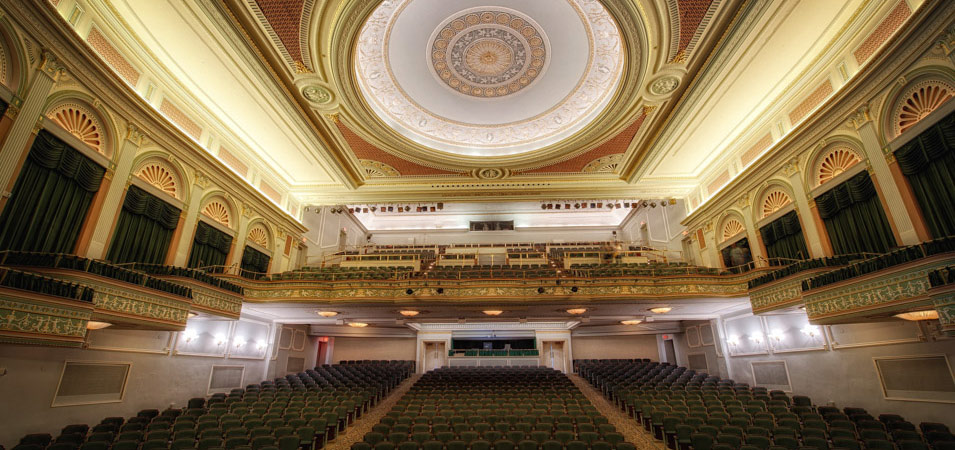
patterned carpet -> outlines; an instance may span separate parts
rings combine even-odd
[[[421,374],[414,374],[403,382],[390,393],[379,403],[365,414],[356,422],[350,426],[342,433],[338,434],[335,440],[326,444],[325,450],[349,450],[354,443],[362,440],[365,434],[371,431],[372,427],[379,422],[381,418],[391,410],[394,405],[410,388],[421,376]]]
[[[656,441],[653,436],[647,433],[640,424],[612,404],[599,392],[584,379],[574,374],[567,375],[597,409],[602,414],[608,419],[625,438],[627,442],[633,443],[637,449],[657,450],[665,448],[661,441]]]

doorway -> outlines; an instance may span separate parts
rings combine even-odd
[[[542,365],[566,373],[565,341],[542,341]]]
[[[665,362],[676,365],[675,347],[672,339],[668,339],[663,341],[666,360]]]
[[[444,366],[446,359],[446,343],[443,341],[426,341],[423,348],[424,354],[423,372],[427,372]]]

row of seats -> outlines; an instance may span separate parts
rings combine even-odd
[[[528,450],[633,450],[635,446],[624,441],[623,436],[597,410],[565,375],[552,369],[538,367],[480,368],[442,368],[426,373],[364,437],[362,441],[353,445],[352,450]]]
[[[154,409],[141,411],[133,418],[107,417],[93,427],[83,424],[65,426],[55,440],[51,434],[32,434],[25,436],[13,450],[238,450],[317,450],[322,448],[402,381],[414,372],[414,363],[410,361],[389,361],[361,362],[353,361],[348,364],[323,366],[300,373],[213,395],[208,398],[199,397],[190,399],[185,408],[160,411]]]
[[[866,449],[904,450],[955,449],[955,438],[944,424],[922,423],[919,430],[900,416],[884,414],[876,419],[860,408],[845,408],[841,411],[834,407],[813,405],[808,397],[767,390],[671,365],[651,362],[647,360],[584,360],[575,362],[581,375],[671,449],[715,450],[738,449],[754,450],[839,449],[857,450]]]

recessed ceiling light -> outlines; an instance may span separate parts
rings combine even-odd
[[[357,322],[349,322],[348,325],[352,327],[359,328],[363,328],[368,326],[368,324],[367,323]]]
[[[89,330],[97,330],[109,327],[113,324],[107,322],[95,321],[89,320],[86,327]]]
[[[628,325],[636,325],[642,323],[642,320],[636,319],[632,319],[630,320],[625,320],[621,321],[621,324]]]
[[[649,309],[650,311],[656,314],[664,314],[669,312],[673,309],[670,307],[657,307]]]
[[[939,318],[937,310],[931,309],[933,310],[916,311],[897,314],[893,316],[898,318],[911,321],[934,320],[938,320]]]
[[[317,314],[323,317],[328,318],[333,317],[338,315],[340,313],[333,311],[317,311]]]
[[[482,311],[484,314],[492,316],[496,316],[501,314],[504,312],[501,310],[486,310]]]
[[[421,313],[420,312],[416,310],[403,310],[399,311],[399,315],[400,314],[407,317],[412,317],[416,316]]]
[[[568,314],[577,315],[585,313],[588,310],[585,308],[574,308],[570,309],[565,310]]]

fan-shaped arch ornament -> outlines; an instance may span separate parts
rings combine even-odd
[[[103,128],[97,117],[84,107],[71,103],[67,103],[58,106],[49,112],[47,116],[67,131],[98,152],[106,155],[105,142]]]
[[[744,231],[746,229],[741,222],[735,218],[727,219],[722,228],[722,237],[721,241],[725,241],[730,238]]]
[[[268,234],[266,230],[263,225],[257,224],[251,228],[247,236],[247,240],[256,244],[264,248],[268,248]]]
[[[615,173],[624,154],[620,153],[618,154],[613,154],[598,158],[588,163],[581,171],[583,173]]]
[[[228,208],[219,200],[213,200],[204,207],[202,213],[208,217],[227,227],[231,227],[231,215]]]
[[[791,203],[791,199],[789,195],[783,191],[775,188],[766,195],[761,205],[761,218],[764,218],[778,211],[787,205]]]
[[[377,161],[364,159],[359,161],[369,178],[397,177],[401,176],[397,169],[387,164]]]
[[[896,137],[920,121],[955,95],[955,86],[940,80],[926,80],[913,85],[901,95],[895,109],[893,117]]]
[[[818,162],[814,171],[816,186],[820,185],[831,180],[841,174],[861,161],[861,158],[852,150],[846,147],[836,147],[829,150],[818,158]]]
[[[178,178],[172,170],[164,164],[157,161],[151,161],[142,165],[140,169],[136,172],[137,176],[153,186],[175,198],[179,199],[180,195]]]

